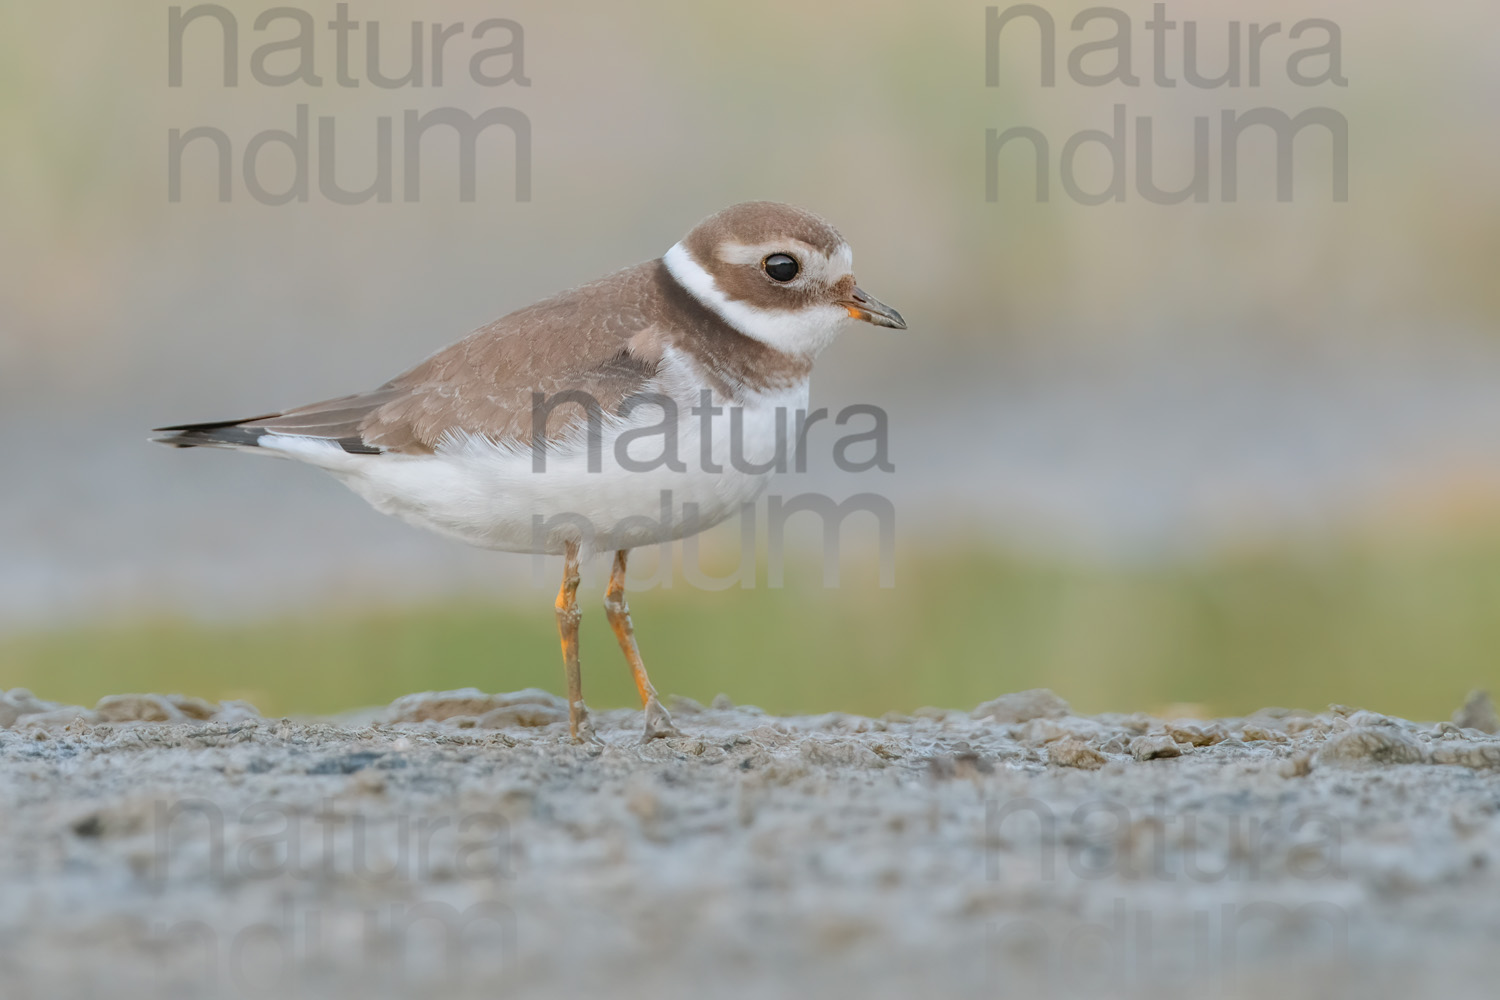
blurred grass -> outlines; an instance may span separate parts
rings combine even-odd
[[[931,704],[966,708],[1006,691],[1047,685],[1085,712],[1151,710],[1186,702],[1222,715],[1273,705],[1317,708],[1334,701],[1417,718],[1446,718],[1470,688],[1500,685],[1500,537],[1399,541],[1241,553],[1199,565],[1115,570],[1038,564],[992,551],[901,558],[895,589],[877,590],[872,573],[846,574],[843,588],[794,587],[709,593],[684,589],[648,591],[631,598],[638,631],[657,688],[706,700],[719,691],[776,712],[843,710],[873,715]],[[471,686],[504,691],[532,685],[559,691],[562,680],[549,593],[536,592],[533,605],[466,603],[334,613],[239,626],[156,621],[0,638],[0,687],[27,686],[44,698],[88,704],[109,693],[153,690],[250,699],[267,713],[329,712],[382,703],[409,691]],[[583,640],[586,697],[597,707],[632,704],[634,689],[596,602],[595,586],[588,597]]]

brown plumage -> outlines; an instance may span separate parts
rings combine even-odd
[[[376,389],[246,420],[184,425],[158,429],[177,435],[162,441],[173,445],[250,444],[264,432],[334,439],[349,452],[431,453],[453,430],[527,447],[532,437],[535,394],[585,393],[611,414],[628,398],[647,389],[668,344],[697,359],[717,378],[719,392],[776,387],[807,377],[811,359],[784,354],[740,333],[681,289],[658,259],[632,267],[513,312],[485,326]],[[562,404],[547,419],[548,436],[561,434],[585,421],[584,407]]]

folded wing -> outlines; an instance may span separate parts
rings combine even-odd
[[[523,446],[531,444],[537,400],[574,392],[570,399],[595,401],[604,413],[613,413],[626,398],[648,389],[661,361],[660,338],[651,335],[648,304],[658,293],[658,262],[650,262],[548,299],[499,319],[374,390],[257,417],[159,428],[166,436],[154,439],[176,447],[212,446],[255,449],[267,435],[311,438],[333,444],[352,454],[422,454],[434,452],[443,442],[467,436]],[[558,405],[545,422],[549,438],[566,432],[587,418],[585,405]]]

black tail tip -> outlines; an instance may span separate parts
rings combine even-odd
[[[165,436],[149,438],[153,442],[179,448],[210,446],[231,446],[256,447],[266,431],[262,428],[253,428],[240,425],[219,423],[162,427],[152,429],[151,433]]]

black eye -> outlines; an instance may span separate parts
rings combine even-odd
[[[781,253],[769,255],[763,262],[763,268],[767,275],[779,282],[788,282],[794,279],[799,271],[799,266],[796,260],[789,255]]]

